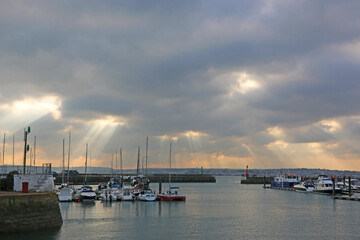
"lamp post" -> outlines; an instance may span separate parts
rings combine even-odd
[[[30,134],[31,129],[30,128],[29,126],[26,131],[24,128],[24,143],[25,141],[24,148],[24,157],[23,170],[23,174],[25,174],[26,168],[26,154],[28,150],[29,152],[29,145],[27,145],[27,135]]]

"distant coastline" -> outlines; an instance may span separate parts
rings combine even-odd
[[[341,177],[350,175],[355,178],[360,178],[360,171],[342,170],[334,170],[314,168],[285,168],[263,169],[253,169],[249,168],[249,175],[252,176],[254,175],[259,176],[275,176],[281,174],[294,174],[304,176],[315,177],[321,174],[325,174],[331,176],[336,176]],[[215,176],[240,176],[245,175],[245,169],[216,168],[202,168],[204,169],[198,168],[172,168],[171,172],[175,174],[209,174]],[[101,167],[88,167],[88,174],[94,173],[101,174],[121,174],[121,170],[117,170],[109,168]],[[147,171],[148,174],[167,174],[169,170],[166,168],[148,168]],[[13,169],[12,165],[5,165],[6,172],[12,171],[14,169],[22,169],[22,166],[15,166]],[[76,170],[80,173],[85,173],[85,167],[71,167],[70,170]],[[136,174],[136,169],[123,169],[124,174]],[[62,168],[60,167],[52,167],[52,171],[56,172],[57,174],[61,174]],[[39,166],[36,168],[37,172],[41,172],[41,167]],[[140,169],[140,173],[145,173],[145,168],[144,170]],[[36,170],[32,166],[33,172]]]

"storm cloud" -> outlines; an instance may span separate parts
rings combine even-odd
[[[12,134],[16,134],[16,162],[21,163],[22,130],[30,124],[33,130],[29,137],[38,136],[39,162],[51,162],[56,166],[61,166],[62,142],[72,132],[72,166],[83,165],[85,144],[89,142],[94,166],[110,166],[111,154],[124,148],[124,167],[132,168],[136,166],[137,147],[141,146],[143,156],[146,136],[150,138],[150,167],[167,166],[169,142],[173,142],[176,167],[226,167],[243,168],[248,164],[252,167],[264,168],[287,167],[312,167],[360,170],[359,155],[360,95],[360,21],[358,1],[179,1],[78,1],[74,2],[54,1],[14,1],[0,2],[0,133],[6,133],[7,145],[5,164],[9,164]]]

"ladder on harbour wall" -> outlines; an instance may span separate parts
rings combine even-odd
[[[42,172],[40,176],[37,181],[37,185],[36,183],[35,187],[40,193],[40,191],[44,191],[46,190],[45,188],[41,189],[41,187],[43,187],[48,178],[48,175],[51,175],[51,163],[46,163],[42,164]]]

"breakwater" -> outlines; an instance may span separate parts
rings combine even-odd
[[[0,232],[5,232],[26,231],[60,227],[63,222],[56,193],[29,193],[7,192],[0,192]]]
[[[273,177],[247,177],[246,179],[242,179],[241,182],[241,184],[264,184],[264,180],[265,180],[265,184],[271,184],[271,181],[275,178]]]
[[[202,174],[171,174],[171,182],[179,182],[177,183],[184,182],[216,182],[216,178],[214,176],[205,174],[201,175]],[[112,176],[109,174],[92,174],[87,176],[87,184],[94,185],[103,182],[108,182]],[[147,174],[146,177],[152,182],[169,182],[169,174]],[[69,182],[75,185],[79,185],[84,184],[85,180],[85,175],[81,174],[75,176],[69,176]],[[55,184],[61,184],[62,179],[61,176],[57,176],[55,180]],[[127,176],[134,176],[136,175],[130,174]]]

